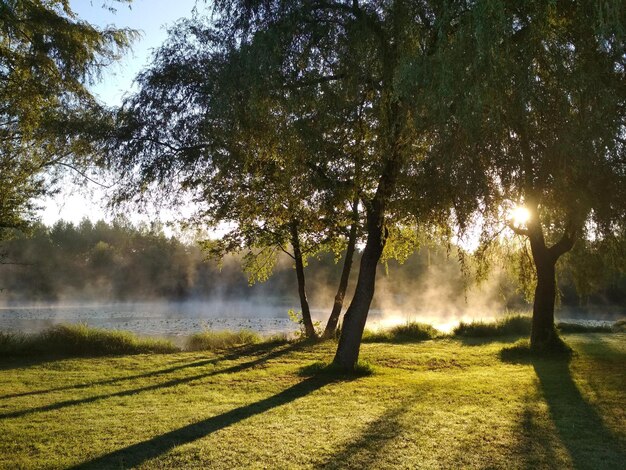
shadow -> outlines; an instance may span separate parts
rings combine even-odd
[[[242,406],[216,416],[183,427],[142,442],[134,444],[78,465],[72,468],[78,469],[99,468],[129,468],[138,466],[147,461],[164,454],[175,447],[186,444],[207,436],[219,430],[251,417],[265,412],[288,403],[305,396],[331,382],[329,378],[319,377],[311,377],[292,386],[275,395],[248,405]]]
[[[328,458],[327,460],[317,465],[316,468],[325,469],[341,469],[347,467],[350,461],[359,468],[379,468],[376,464],[386,444],[396,438],[402,433],[403,429],[400,422],[400,417],[406,413],[408,406],[407,402],[403,406],[397,407],[387,411],[377,419],[370,423],[357,439],[349,443],[342,449]]]
[[[87,383],[68,385],[54,388],[2,395],[0,399],[5,399],[38,395],[59,391],[84,389],[100,385],[109,385],[126,381],[152,377],[166,374],[180,370],[208,365],[215,365],[220,362],[234,360],[238,359],[242,357],[261,354],[269,350],[275,349],[282,344],[272,343],[262,343],[258,345],[241,346],[237,348],[229,354],[215,358],[197,361],[154,371],[146,373],[120,377]],[[299,343],[292,343],[287,351],[304,348],[306,345]],[[25,362],[21,367],[28,367],[41,362]]]
[[[567,462],[562,462],[557,456],[554,446],[554,438],[553,431],[545,427],[530,404],[538,401],[539,397],[533,396],[528,398],[528,401],[525,407],[517,434],[517,458],[519,463],[524,465],[519,467],[529,470],[540,468],[559,467],[566,465]]]
[[[626,353],[623,349],[619,349],[612,341],[608,341],[605,333],[589,333],[585,335],[585,340],[576,343],[578,349],[590,356],[600,356],[603,360],[616,361],[622,362]]]
[[[464,336],[460,335],[458,336],[452,336],[451,339],[457,340],[465,346],[478,346],[487,345],[493,343],[502,343],[511,344],[516,342],[522,339],[527,337],[523,335],[490,336],[481,337],[471,336]]]
[[[57,410],[72,406],[86,404],[109,398],[131,396],[139,393],[172,387],[209,377],[221,374],[237,373],[249,369],[290,352],[306,347],[306,344],[296,343],[286,348],[277,350],[253,360],[215,371],[207,372],[175,379],[143,387],[111,393],[98,395],[77,399],[67,400],[38,407],[1,414],[0,419],[18,418],[35,413]],[[208,363],[216,360],[207,360]],[[177,368],[183,368],[181,365]],[[146,375],[152,375],[151,372]]]
[[[11,356],[0,358],[0,371],[6,371],[29,367],[55,362],[59,360],[67,359],[67,357],[59,356]]]
[[[2,395],[0,399],[18,398],[19,397],[39,395],[60,391],[71,390],[76,390],[88,388],[101,385],[108,385],[136,379],[147,378],[166,374],[188,368],[200,367],[202,366],[219,363],[222,359],[213,359],[209,360],[203,360],[158,370],[142,374],[133,375],[86,383],[70,385],[42,390],[38,390]]]
[[[568,360],[558,360],[540,359],[536,358],[531,361],[539,381],[540,387],[548,406],[551,418],[554,423],[560,438],[570,455],[574,468],[598,468],[598,461],[606,468],[618,468],[624,463],[626,456],[623,449],[623,445],[618,439],[604,424],[601,416],[595,408],[582,396],[571,375]]]

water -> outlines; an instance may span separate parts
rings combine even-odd
[[[290,308],[297,310],[298,305],[291,305],[289,301],[269,301],[265,299],[250,299],[238,301],[194,301],[175,303],[159,302],[67,305],[24,306],[0,308],[0,331],[38,332],[59,323],[83,323],[93,327],[123,330],[146,336],[182,337],[208,329],[215,330],[232,330],[249,329],[265,335],[280,333],[293,334],[300,327],[290,319],[287,312]],[[474,318],[488,320],[495,316],[473,317],[469,315],[429,316],[415,312],[408,314],[372,309],[368,317],[368,328],[386,328],[409,321],[427,322],[444,332],[450,331],[461,321],[470,321]],[[605,325],[610,324],[618,318],[595,319],[581,318],[566,314],[560,321],[592,325]],[[313,309],[312,314],[323,328],[329,313],[327,309]]]
[[[19,331],[28,333],[37,332],[59,323],[83,323],[93,327],[131,331],[137,334],[149,336],[185,336],[208,329],[219,330],[231,330],[250,329],[263,334],[292,333],[298,329],[298,325],[289,319],[287,312],[288,308],[278,305],[259,304],[249,301],[232,301],[226,302],[142,303],[122,303],[102,305],[83,305],[25,306],[0,308],[0,331]]]

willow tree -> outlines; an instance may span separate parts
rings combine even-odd
[[[86,86],[97,78],[103,67],[119,57],[128,46],[134,35],[132,31],[109,28],[99,29],[79,19],[72,11],[67,1],[57,0],[7,0],[0,3],[0,229],[21,227],[34,213],[33,199],[44,194],[51,189],[52,177],[44,178],[45,173],[62,166],[73,167],[92,151],[89,140],[80,137],[83,127],[93,123],[99,108]]]
[[[527,217],[510,219],[507,224],[514,233],[529,241],[536,279],[534,295],[531,343],[533,349],[542,350],[559,346],[554,327],[554,311],[556,292],[556,263],[580,241],[618,239],[623,232],[626,212],[626,164],[624,151],[626,88],[624,44],[626,20],[626,9],[623,2],[512,2],[486,0],[475,2],[474,7],[459,18],[457,29],[439,49],[437,60],[441,74],[434,93],[441,97],[438,150],[443,157],[437,162],[441,178],[459,174],[458,185],[450,198],[459,209],[456,214],[466,221],[472,212],[479,212],[486,226],[510,218],[507,208],[522,207]]]
[[[366,149],[367,158],[361,170],[363,175],[359,196],[365,215],[364,232],[366,237],[354,296],[345,315],[335,361],[341,368],[352,369],[358,360],[361,339],[374,293],[376,272],[391,226],[408,215],[411,192],[407,186],[428,146],[429,123],[428,112],[422,105],[424,101],[419,94],[408,96],[403,85],[410,67],[420,68],[428,61],[436,47],[442,23],[454,20],[454,14],[449,13],[458,6],[442,2],[391,0],[387,1],[265,1],[221,0],[214,3],[220,19],[220,27],[229,30],[237,42],[243,43],[271,31],[284,53],[282,64],[293,69],[292,79],[303,85],[317,86],[320,82],[345,83],[361,90],[365,100],[363,125],[366,129],[360,142]]]
[[[336,123],[359,119],[356,112],[343,113],[333,97],[343,96],[322,79],[312,81],[323,88],[315,93],[310,93],[309,84],[294,78],[295,64],[283,69],[284,50],[274,31],[244,41],[232,36],[229,29],[201,18],[181,21],[170,33],[168,41],[157,51],[151,67],[138,77],[139,92],[124,103],[107,144],[112,166],[123,176],[116,203],[146,201],[157,193],[174,205],[194,202],[197,211],[185,222],[190,225],[230,227],[222,239],[204,244],[210,254],[220,255],[231,252],[244,252],[245,265],[253,280],[264,280],[270,275],[278,253],[284,252],[294,260],[306,336],[316,336],[307,299],[304,268],[308,257],[325,248],[340,249],[345,238],[349,249],[333,311],[338,316],[345,293],[359,222],[355,183],[359,164],[345,162],[347,155],[357,155],[361,146],[353,141],[358,131],[342,132],[332,128]],[[332,158],[342,155],[342,164]]]

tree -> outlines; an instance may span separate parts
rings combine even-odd
[[[178,45],[157,58],[157,67],[167,72],[145,77],[146,90],[158,90],[142,104],[141,95],[135,100],[137,110],[127,115],[130,129],[126,145],[122,136],[120,168],[140,178],[130,180],[130,194],[148,190],[154,183],[177,180],[182,189],[215,188],[215,194],[199,194],[198,200],[226,208],[241,192],[251,191],[245,177],[250,156],[257,158],[259,153],[283,154],[274,150],[286,148],[286,154],[303,156],[304,166],[280,167],[288,176],[310,174],[312,195],[301,201],[315,213],[327,214],[315,200],[333,185],[324,186],[316,176],[330,176],[329,181],[350,181],[352,190],[342,193],[342,204],[330,205],[352,214],[361,208],[365,213],[364,230],[366,237],[355,294],[345,316],[335,363],[348,370],[358,361],[360,342],[374,292],[377,267],[386,243],[390,226],[408,216],[408,199],[421,158],[428,147],[428,120],[422,96],[406,96],[404,82],[409,66],[425,66],[433,53],[441,27],[440,23],[455,18],[437,2],[392,1],[386,2],[303,1],[299,2],[222,0],[213,3],[216,21],[211,29],[188,23],[177,31]],[[298,132],[298,124],[311,122],[315,101],[334,95],[340,98],[331,109],[330,120],[313,125],[313,148],[301,144],[312,141]],[[350,130],[340,146],[335,146],[336,129],[343,125]],[[232,191],[222,191],[224,180],[238,175]],[[344,150],[347,142],[359,148],[358,157]],[[140,113],[151,126],[132,125]],[[232,67],[231,59],[245,57],[244,67]],[[269,211],[259,211],[257,224],[266,215]],[[359,116],[340,123],[339,117]],[[241,167],[231,174],[230,164]],[[358,217],[343,217],[352,224]],[[417,205],[428,205],[422,197]],[[346,179],[344,168],[352,172]]]
[[[92,150],[88,139],[80,139],[81,133],[91,126],[100,111],[86,85],[97,78],[102,69],[127,49],[135,33],[131,31],[111,28],[99,29],[77,18],[66,0],[6,0],[0,4],[0,230],[22,227],[33,215],[33,199],[51,190],[53,178],[49,171],[63,167],[76,167]]]
[[[520,3],[481,1],[460,18],[457,30],[439,50],[438,62],[450,68],[438,83],[436,94],[448,96],[441,101],[438,145],[440,154],[449,156],[438,160],[440,178],[465,175],[451,199],[460,210],[454,213],[466,222],[472,213],[479,212],[486,227],[501,222],[511,207],[522,206],[527,212],[527,220],[510,220],[507,225],[516,234],[528,240],[536,275],[531,342],[533,349],[546,350],[559,345],[554,326],[557,261],[579,241],[624,240],[626,169],[624,147],[626,82],[624,49],[626,10],[622,2],[594,2]]]
[[[327,248],[340,252],[343,237],[347,239],[347,250],[342,276],[325,336],[334,334],[345,294],[360,222],[357,191],[363,146],[356,142],[361,132],[356,126],[345,130],[337,124],[362,120],[363,106],[339,106],[339,102],[360,100],[359,90],[349,95],[320,77],[298,82],[299,68],[292,62],[283,67],[284,55],[279,36],[270,32],[245,43],[229,38],[229,30],[216,30],[199,19],[182,21],[170,34],[170,40],[156,53],[152,67],[139,77],[140,92],[125,103],[109,141],[107,153],[113,155],[112,164],[124,178],[116,203],[131,201],[139,204],[158,192],[174,204],[195,201],[197,210],[188,224],[216,226],[226,224],[231,228],[222,240],[204,245],[214,254],[247,251],[245,259],[253,280],[264,280],[271,272],[278,252],[283,251],[294,259],[304,324],[308,336],[316,336],[306,295],[304,269],[307,257]]]

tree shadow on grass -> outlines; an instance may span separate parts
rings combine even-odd
[[[562,461],[562,457],[556,452],[555,445],[558,445],[558,436],[555,436],[554,431],[542,421],[541,416],[537,414],[537,409],[534,405],[539,399],[540,392],[528,397],[528,402],[525,407],[517,434],[517,459],[521,460],[524,464],[523,468],[530,470],[541,468],[562,468],[567,466],[567,461]]]
[[[73,467],[77,469],[100,468],[125,468],[136,467],[147,461],[162,455],[174,448],[197,440],[238,422],[286,404],[305,396],[333,381],[331,377],[316,376],[304,380],[288,388],[277,394],[251,404],[242,406],[216,416],[188,425],[153,438],[118,450]]]
[[[235,373],[250,369],[267,361],[278,357],[290,352],[306,347],[306,343],[294,343],[288,347],[273,351],[256,359],[226,368],[179,378],[142,387],[111,393],[92,396],[84,398],[67,400],[24,410],[21,410],[0,414],[0,419],[18,418],[35,413],[62,409],[70,406],[74,406],[86,404],[109,398],[131,396],[139,393],[157,390],[187,383],[209,377],[222,374]],[[144,377],[159,374],[149,373],[134,378]],[[177,370],[184,367],[180,366],[172,369]],[[213,361],[209,360],[207,364]],[[90,384],[90,386],[98,384]]]
[[[285,352],[303,349],[308,345],[303,342],[291,343],[286,348],[280,349],[276,349],[283,344],[273,342],[268,343],[262,343],[255,345],[240,346],[229,353],[215,358],[183,363],[183,364],[140,374],[119,377],[86,383],[75,384],[41,390],[37,390],[8,394],[0,396],[0,400],[28,396],[40,395],[58,391],[83,389],[101,385],[108,385],[133,380],[152,377],[166,374],[180,370],[208,365],[215,365],[221,362],[233,360],[248,356],[263,354],[273,350],[273,352]],[[11,368],[23,367],[27,367],[45,362],[42,360],[29,360],[21,359],[14,362],[20,366]],[[68,359],[59,357],[58,359]],[[0,364],[0,371],[2,367]]]
[[[378,468],[377,464],[386,444],[396,438],[402,433],[403,429],[400,419],[407,411],[408,407],[408,402],[389,410],[368,425],[358,438],[344,446],[341,450],[332,455],[323,462],[317,465],[316,468],[325,469],[339,469],[350,467],[351,462],[355,468]]]
[[[463,344],[463,346],[482,346],[487,345],[493,343],[515,343],[525,336],[519,335],[493,336],[486,336],[482,337],[476,336],[467,336],[459,335],[457,336],[452,336],[451,339],[457,340]]]
[[[0,358],[0,371],[8,371],[18,369],[27,368],[48,363],[56,362],[59,360],[67,359],[68,357],[51,355],[52,356],[11,356]]]
[[[618,361],[623,362],[626,355],[626,351],[615,346],[618,346],[611,341],[607,341],[607,333],[585,333],[585,340],[577,343],[577,348],[583,351],[586,355],[593,356],[601,356],[605,360],[617,362]]]
[[[587,401],[580,391],[571,374],[569,357],[565,356],[549,358],[533,355],[522,347],[516,347],[502,350],[501,355],[503,360],[508,362],[532,364],[539,381],[540,390],[548,406],[550,416],[556,428],[560,440],[569,453],[574,468],[579,469],[618,468],[624,463],[626,456],[623,443],[605,426],[602,417],[594,406]]]
[[[562,442],[568,450],[575,468],[610,468],[618,468],[623,465],[626,458],[623,445],[605,425],[601,416],[596,409],[581,394],[571,375],[568,361],[562,360],[547,360],[535,359],[532,363],[540,383],[541,389],[548,405],[551,417],[556,427]]]

